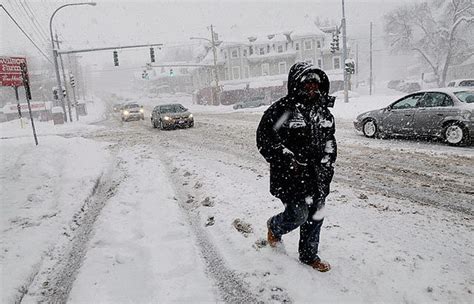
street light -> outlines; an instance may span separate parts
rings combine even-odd
[[[216,94],[219,90],[219,82],[218,75],[217,60],[216,47],[216,43],[214,40],[214,34],[211,25],[211,28],[212,40],[207,38],[197,37],[190,37],[191,40],[203,40],[207,41],[211,44],[213,52],[214,70],[216,86]],[[214,100],[214,93],[212,93],[212,97]]]
[[[84,3],[76,3],[66,4],[59,7],[55,10],[50,18],[49,26],[50,30],[50,36],[52,45],[53,57],[57,82],[58,90],[62,88],[57,58],[58,54],[56,49],[55,51],[53,35],[52,26],[53,19],[56,13],[61,9],[68,6],[87,5],[95,6],[97,4],[94,2],[86,2]],[[64,117],[64,119],[67,123],[67,117],[66,110],[64,102],[64,97],[61,93],[60,95],[61,105],[63,109]]]

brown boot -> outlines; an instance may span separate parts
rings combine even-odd
[[[320,260],[317,260],[313,262],[308,264],[310,266],[316,270],[320,272],[326,272],[330,270],[331,268],[330,264],[328,262]]]
[[[270,247],[276,248],[281,242],[281,238],[276,237],[271,230],[269,226],[268,228],[267,237],[268,245],[269,243]]]

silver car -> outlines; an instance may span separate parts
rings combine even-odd
[[[362,131],[365,136],[370,137],[389,135],[398,135],[416,137],[438,137],[444,139],[449,145],[469,145],[474,137],[474,90],[466,87],[457,87],[455,88],[446,88],[425,90],[410,94],[405,96],[386,107],[381,109],[366,112],[359,115],[354,122],[354,126],[358,131]]]
[[[233,109],[251,108],[258,107],[262,106],[269,105],[268,101],[267,103],[264,97],[255,97],[257,98],[253,98],[236,103],[233,105]]]
[[[153,110],[151,116],[151,123],[154,128],[164,129],[189,127],[190,128],[194,126],[194,121],[193,114],[191,114],[187,108],[180,104],[167,104],[156,106]]]

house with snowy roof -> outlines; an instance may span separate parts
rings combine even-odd
[[[312,25],[306,27],[296,28],[292,30],[271,34],[250,36],[242,38],[221,41],[217,47],[217,62],[220,81],[236,81],[276,75],[287,75],[290,67],[297,61],[306,61],[334,75],[343,73],[341,50],[332,53],[330,47],[332,37],[331,33],[321,31],[318,27]],[[199,86],[212,83],[208,69],[195,70],[207,81],[201,82]],[[210,46],[206,55],[200,63],[213,65],[213,54]]]

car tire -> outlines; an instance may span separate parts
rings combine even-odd
[[[378,130],[375,120],[371,119],[367,119],[363,124],[362,130],[364,135],[369,138],[373,138],[377,136]]]
[[[161,118],[159,121],[158,127],[160,130],[164,130],[163,124]]]
[[[469,141],[469,134],[465,127],[460,123],[456,122],[452,122],[447,125],[446,126],[443,131],[443,136],[445,140],[449,145],[456,146],[462,146],[466,145]]]
[[[194,122],[192,122],[189,124],[189,128],[195,127],[194,126]]]

